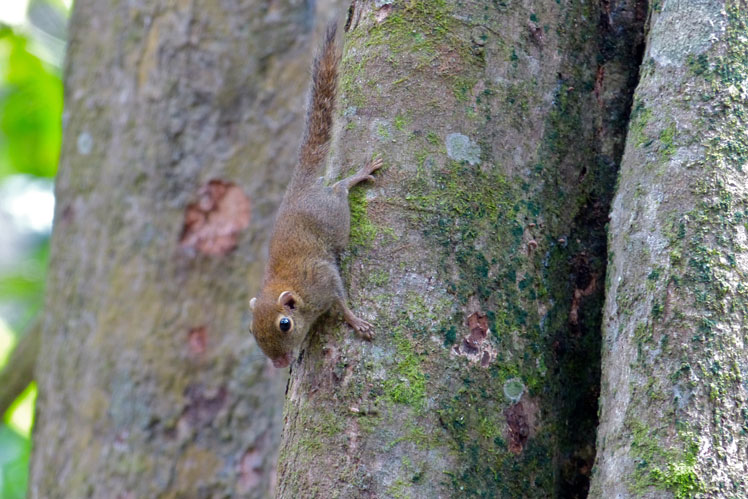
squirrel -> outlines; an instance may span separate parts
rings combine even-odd
[[[349,240],[350,225],[349,188],[361,182],[375,179],[371,174],[382,166],[381,158],[370,161],[353,175],[327,187],[317,175],[326,157],[331,136],[337,84],[338,68],[341,57],[336,41],[336,23],[329,26],[320,52],[314,60],[310,101],[306,119],[306,127],[299,153],[298,161],[278,212],[270,240],[268,261],[260,294],[249,301],[253,315],[251,331],[262,351],[269,357],[276,368],[285,368],[291,363],[293,352],[302,342],[318,317],[334,307],[340,308],[346,322],[366,340],[373,338],[373,326],[355,315],[347,306],[345,292],[337,261]]]

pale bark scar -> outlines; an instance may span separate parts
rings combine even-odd
[[[508,427],[508,439],[509,449],[512,453],[517,454],[521,453],[529,437],[530,429],[522,402],[518,403],[510,407],[505,410],[505,415]]]
[[[466,357],[469,360],[474,363],[480,363],[481,367],[487,367],[496,358],[497,352],[490,343],[487,338],[489,333],[488,322],[485,314],[480,312],[475,312],[467,318],[467,323],[470,333],[463,338],[462,342],[454,346],[452,350],[454,354]]]
[[[393,9],[392,3],[385,3],[377,9],[376,18],[378,24],[380,24],[389,16]]]
[[[507,424],[504,434],[510,451],[515,454],[521,453],[524,449],[529,439],[535,437],[538,428],[537,423],[539,408],[537,401],[533,397],[524,396],[519,402],[507,408],[504,412]]]
[[[251,216],[250,201],[241,188],[232,183],[219,180],[212,180],[198,190],[198,200],[187,206],[185,213],[184,224],[180,242],[181,247],[194,249],[201,253],[209,255],[224,255],[235,249],[238,243],[238,235],[248,227]]]
[[[190,354],[197,356],[204,354],[207,346],[207,329],[204,325],[190,329],[188,336],[188,346]]]

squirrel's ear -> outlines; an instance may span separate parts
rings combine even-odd
[[[290,291],[284,291],[279,295],[277,303],[282,306],[291,310],[293,310],[299,306],[301,306],[303,303],[299,297],[294,293]]]
[[[254,311],[257,299],[258,298],[254,297],[249,301],[249,306],[252,311]]]

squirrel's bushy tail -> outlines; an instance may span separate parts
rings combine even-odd
[[[337,90],[338,67],[341,56],[336,40],[337,25],[334,21],[327,28],[325,38],[320,52],[315,59],[312,72],[312,86],[306,122],[306,128],[302,141],[299,154],[299,164],[297,174],[308,175],[316,175],[320,165],[324,162],[332,132],[334,109]]]

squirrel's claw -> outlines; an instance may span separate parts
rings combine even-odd
[[[353,326],[359,335],[365,340],[370,341],[373,339],[374,335],[373,325],[366,321],[359,319],[359,323],[355,326]]]
[[[368,163],[367,164],[365,168],[368,170],[368,173],[372,173],[377,170],[383,166],[383,161],[381,157],[377,157],[377,158],[373,160]]]
[[[374,335],[374,329],[372,324],[364,320],[359,318],[352,313],[349,309],[346,309],[344,313],[344,317],[347,323],[364,339],[369,341],[373,339]]]

